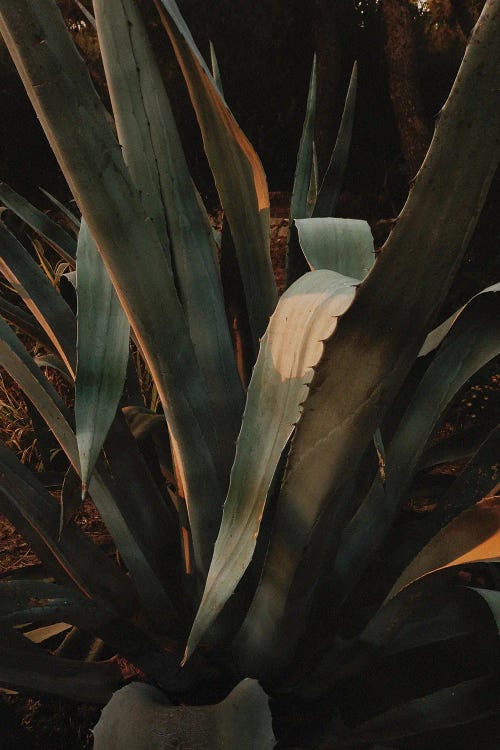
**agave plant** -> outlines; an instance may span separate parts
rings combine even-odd
[[[76,287],[77,316],[22,243],[0,222],[0,270],[26,307],[1,300],[0,363],[18,383],[66,457],[67,471],[58,497],[8,449],[0,445],[0,509],[32,545],[43,565],[43,572],[0,580],[0,683],[11,689],[107,703],[95,732],[95,748],[232,747],[385,748],[485,747],[498,715],[500,504],[497,497],[499,430],[493,425],[458,445],[431,440],[449,404],[468,379],[500,352],[499,284],[488,287],[435,329],[498,163],[500,8],[487,0],[423,164],[395,226],[376,260],[367,223],[333,218],[347,158],[354,111],[356,69],[352,76],[337,142],[320,187],[314,158],[315,75],[313,71],[292,199],[287,291],[278,299],[269,254],[269,197],[262,165],[225,103],[217,65],[210,72],[173,0],[156,1],[186,81],[225,214],[220,250],[188,169],[163,83],[134,0],[94,0],[95,19],[114,115],[104,110],[53,0],[0,0],[0,29],[81,213],[81,220],[63,208],[71,230],[64,230],[2,184],[0,199],[77,271],[66,275]],[[104,641],[107,659],[80,660],[43,645],[44,634],[66,633],[69,627]],[[89,494],[119,550],[119,564],[91,542],[74,519],[81,502]],[[46,376],[47,366],[58,368],[75,386],[75,412],[66,406]],[[137,362],[145,363],[162,405],[149,411],[139,395]],[[421,519],[405,509],[425,477],[435,508]],[[429,469],[459,458],[461,470],[444,486]],[[20,340],[19,330],[40,341],[48,355],[36,362]],[[124,687],[123,660],[135,666],[145,679]],[[220,282],[236,274],[244,294],[240,300]],[[224,301],[234,301],[228,322]]]

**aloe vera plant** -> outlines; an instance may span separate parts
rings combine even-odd
[[[0,684],[11,689],[107,703],[95,733],[95,748],[160,748],[182,744],[198,748],[401,748],[468,747],[472,736],[486,738],[498,716],[500,505],[497,497],[499,427],[481,433],[457,476],[440,493],[432,513],[420,520],[403,511],[424,468],[454,459],[448,450],[432,454],[432,437],[453,398],[472,375],[500,353],[499,284],[493,284],[433,330],[476,223],[498,162],[500,8],[488,0],[473,34],[425,160],[393,230],[376,261],[368,224],[332,217],[345,170],[355,105],[356,68],[353,72],[336,146],[324,180],[318,185],[314,143],[315,70],[312,77],[292,201],[289,246],[289,287],[278,301],[269,255],[269,195],[261,162],[227,107],[213,48],[213,75],[201,56],[174,0],[155,0],[182,69],[227,220],[228,247],[239,269],[255,358],[246,394],[226,318],[218,250],[207,214],[189,174],[171,107],[134,0],[94,0],[95,19],[112,105],[115,130],[70,39],[54,0],[0,0],[0,29],[83,218],[65,215],[77,239],[1,184],[0,200],[46,241],[76,273],[77,315],[20,241],[0,222],[0,271],[26,307],[0,299],[0,363],[18,383],[67,458],[58,498],[4,446],[0,446],[0,508],[32,546],[44,566],[40,576],[18,575],[0,579]],[[43,647],[42,625],[52,638],[68,631],[87,632],[105,643],[104,660],[81,661]],[[93,544],[73,519],[87,493],[99,511],[119,552],[120,566]],[[138,396],[136,363],[148,368],[162,407],[155,413]],[[76,389],[73,414],[45,374],[47,364],[60,370]],[[157,686],[125,685],[115,653],[127,660]],[[48,354],[38,364],[22,343],[19,331],[39,341]]]

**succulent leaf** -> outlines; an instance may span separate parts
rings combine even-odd
[[[247,400],[220,531],[217,539],[202,601],[189,639],[186,654],[190,653],[234,591],[253,555],[268,491],[281,455],[301,415],[302,404],[307,397],[309,384],[323,350],[323,340],[331,334],[339,318],[351,304],[357,281],[330,271],[318,271],[307,274],[290,287],[281,298],[262,341],[247,395]]]
[[[129,353],[130,325],[119,301],[108,273],[93,239],[84,220],[82,220],[78,241],[77,260],[77,366],[75,386],[75,423],[83,494],[85,494],[96,462],[116,413],[123,390]]]
[[[312,271],[313,270],[328,269],[344,275],[358,279],[362,281],[368,274],[375,262],[375,253],[373,239],[370,228],[367,222],[359,220],[332,218],[307,218],[295,220],[300,246]]]
[[[174,0],[157,0],[156,4],[172,43],[185,78],[202,133],[205,149],[225,213],[230,226],[242,278],[255,348],[264,332],[277,301],[277,293],[271,264],[269,248],[269,198],[266,178],[260,160],[248,140],[239,127],[216,86],[213,78],[195,44]]]

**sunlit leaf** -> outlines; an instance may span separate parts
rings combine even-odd
[[[470,563],[494,561],[500,562],[500,500],[497,496],[483,500],[472,508],[464,512],[452,521],[435,536],[407,567],[393,587],[389,596],[392,596],[413,581],[440,569],[465,565]]]
[[[338,317],[351,305],[355,290],[356,281],[330,271],[319,271],[307,274],[295,283],[281,298],[263,339],[248,391],[246,406],[221,527],[217,540],[204,594],[190,637],[187,650],[189,654],[232,594],[252,558],[269,487],[281,455],[300,417],[302,408],[315,367],[322,354],[324,340],[336,326]]]

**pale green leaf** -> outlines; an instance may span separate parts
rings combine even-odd
[[[323,352],[323,340],[332,334],[338,319],[350,305],[355,293],[356,281],[330,271],[318,271],[304,276],[288,289],[281,298],[262,341],[247,395],[247,401],[221,527],[217,540],[204,594],[190,637],[187,650],[189,654],[232,594],[252,558],[269,487],[281,455],[299,419],[314,369]]]
[[[107,434],[116,413],[123,390],[129,353],[129,343],[130,327],[98,250],[85,222],[82,221],[78,242],[77,259],[77,298],[78,304],[77,327],[77,369],[75,387],[75,419],[82,485],[85,491]]]
[[[368,223],[360,220],[332,218],[307,218],[294,221],[298,232],[300,245],[311,270],[328,269],[363,281],[375,263],[375,255],[373,238]]]

